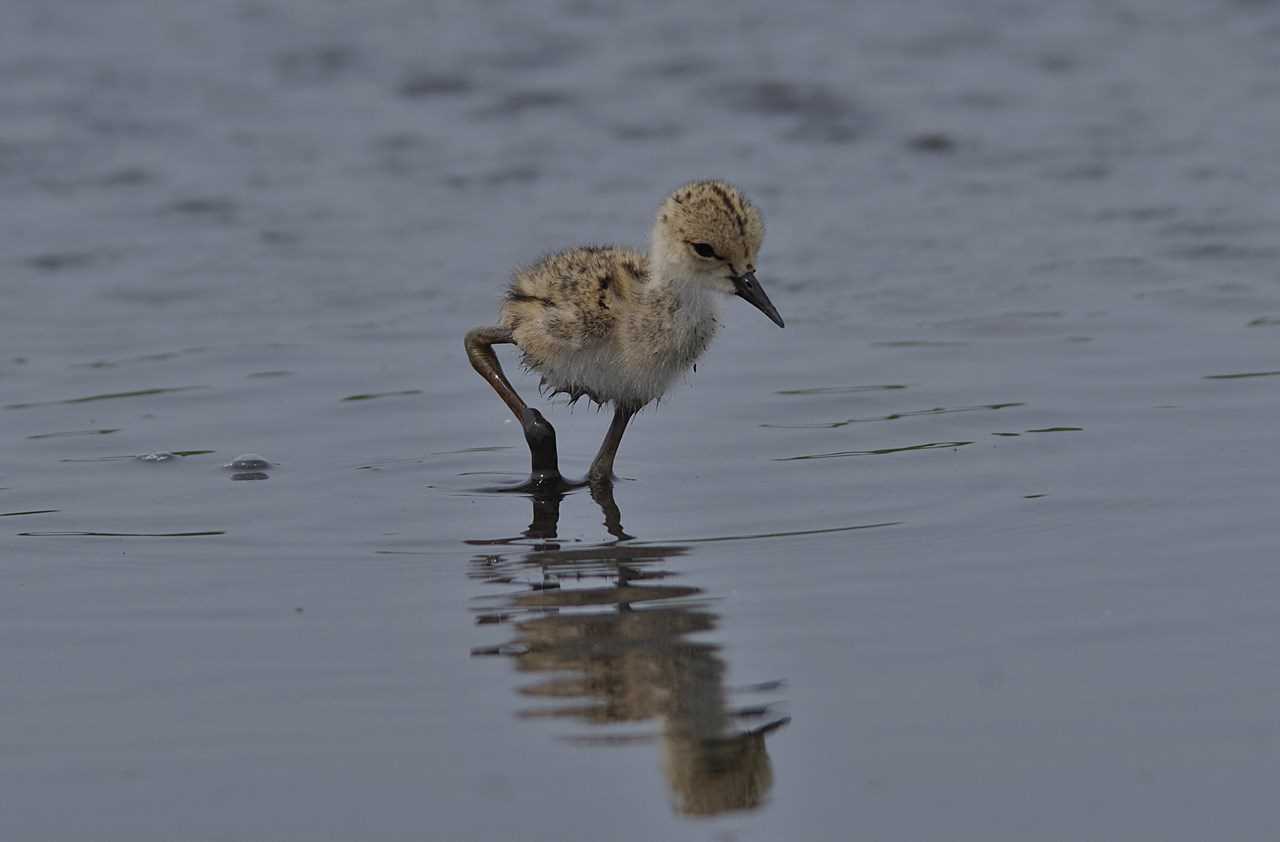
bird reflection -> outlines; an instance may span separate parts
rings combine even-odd
[[[530,703],[516,714],[523,718],[562,718],[591,726],[660,723],[660,735],[612,730],[606,734],[581,734],[568,739],[586,745],[614,745],[655,740],[661,743],[662,766],[677,813],[708,816],[762,805],[772,785],[772,772],[764,737],[787,723],[768,704],[731,706],[730,696],[780,689],[780,681],[730,691],[724,684],[726,665],[715,645],[689,636],[715,629],[718,621],[702,589],[663,582],[676,574],[664,565],[688,552],[684,545],[629,545],[611,484],[596,484],[590,491],[615,542],[583,548],[564,549],[556,539],[563,491],[532,497],[533,520],[520,537],[468,542],[487,547],[519,547],[519,553],[497,552],[473,559],[470,576],[494,584],[523,586],[478,611],[478,623],[510,623],[516,635],[508,644],[475,649],[472,654],[510,656],[517,670],[534,678],[517,692]]]

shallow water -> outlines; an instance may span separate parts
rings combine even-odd
[[[0,192],[4,306],[0,313],[0,526],[4,704],[0,706],[0,835],[7,838],[888,839],[1271,838],[1276,832],[1269,788],[1280,768],[1275,482],[1280,380],[1280,5],[1264,2],[912,4],[800,5],[783,17],[761,2],[623,11],[598,3],[447,4],[17,2],[0,34]],[[631,425],[613,498],[584,491],[543,499],[481,490],[521,479],[529,457],[506,410],[465,363],[461,333],[491,320],[510,267],[577,240],[643,243],[654,206],[674,184],[711,174],[737,181],[763,208],[770,226],[759,274],[789,325],[783,332],[739,301],[691,381]],[[608,419],[554,407],[564,467],[582,472]]]

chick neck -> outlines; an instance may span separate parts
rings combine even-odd
[[[656,297],[676,299],[676,308],[672,315],[680,322],[691,325],[715,319],[719,311],[719,296],[702,275],[689,265],[689,260],[683,243],[673,242],[660,222],[653,228],[649,253],[649,288]]]

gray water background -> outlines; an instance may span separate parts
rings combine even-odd
[[[718,3],[440,2],[6,0],[0,13],[0,667],[0,837],[7,839],[1274,839],[1280,751],[1280,575],[1276,495],[1280,354],[1280,4],[1265,1]],[[520,479],[528,456],[503,406],[469,368],[459,342],[466,328],[491,322],[511,268],[575,241],[644,243],[656,204],[677,183],[711,175],[738,182],[767,214],[760,276],[789,324],[782,332],[737,300],[697,373],[627,433],[613,502],[578,492],[554,502],[479,490]],[[565,470],[582,472],[608,419],[553,407]],[[248,452],[270,461],[266,481],[236,481],[224,465]]]

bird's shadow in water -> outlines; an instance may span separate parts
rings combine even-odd
[[[666,563],[689,552],[687,545],[634,543],[624,529],[611,482],[589,485],[613,541],[566,550],[558,539],[561,504],[570,491],[563,489],[531,495],[532,521],[519,537],[469,540],[468,545],[493,549],[472,559],[469,576],[506,589],[503,593],[480,598],[474,608],[478,625],[511,625],[515,636],[508,643],[472,649],[472,655],[510,657],[517,671],[534,679],[516,691],[522,700],[518,718],[568,720],[587,728],[564,738],[571,743],[592,746],[655,743],[661,746],[661,764],[676,812],[686,815],[711,815],[761,806],[774,781],[764,737],[790,722],[769,702],[743,703],[741,696],[775,693],[785,685],[778,680],[733,689],[724,685],[727,666],[717,646],[699,635],[717,628],[720,617],[711,610],[714,598],[701,588],[664,582],[681,574]],[[658,724],[658,733],[621,728]]]
[[[527,529],[519,536],[505,538],[468,540],[466,544],[479,546],[517,543],[526,538],[541,539],[553,539],[557,537],[561,502],[570,494],[585,487],[603,512],[606,531],[618,541],[631,540],[635,537],[628,534],[622,528],[620,509],[614,500],[613,481],[594,481],[569,482],[563,481],[549,486],[532,485],[528,482],[513,486],[501,486],[478,489],[482,492],[495,493],[525,493],[532,502],[533,518]]]

